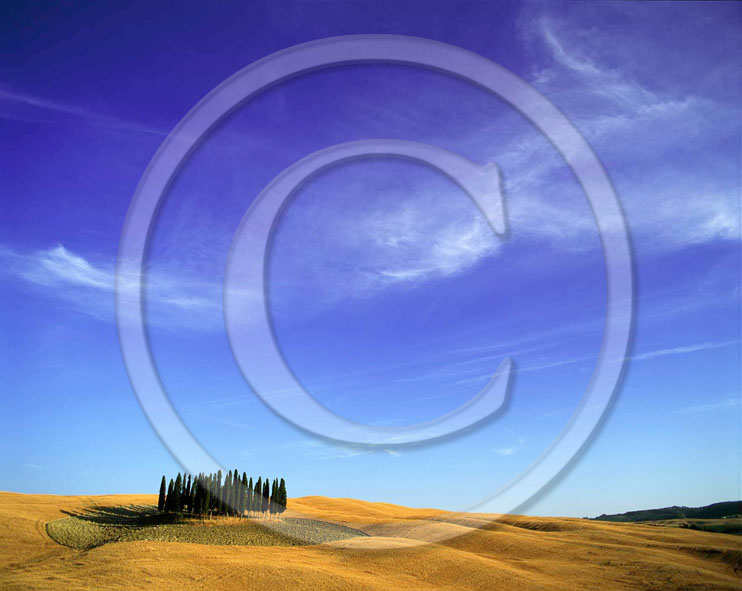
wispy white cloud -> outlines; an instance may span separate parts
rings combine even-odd
[[[736,187],[712,181],[703,175],[671,167],[678,146],[698,140],[698,128],[709,142],[728,131],[722,121],[734,117],[728,106],[719,105],[707,98],[651,88],[631,78],[630,73],[604,64],[585,37],[564,34],[568,28],[555,17],[533,19],[530,34],[547,48],[551,61],[541,63],[533,75],[539,88],[562,107],[608,165],[609,172],[620,167],[620,198],[627,213],[627,224],[643,256],[717,240],[739,240],[740,218]],[[290,235],[298,237],[295,250],[285,257],[306,271],[306,278],[296,273],[294,279],[300,285],[319,283],[338,299],[370,296],[388,288],[401,289],[453,278],[502,253],[504,243],[494,235],[475,207],[467,208],[464,197],[457,198],[454,186],[442,192],[439,178],[397,185],[383,177],[379,184],[386,187],[382,205],[372,205],[350,178],[343,178],[342,188],[324,192],[344,192],[359,197],[344,208],[291,208],[282,224]],[[567,165],[547,140],[526,125],[502,139],[502,121],[498,120],[489,127],[456,128],[454,136],[440,138],[451,146],[479,146],[483,158],[496,161],[503,171],[511,237],[521,244],[547,244],[556,251],[578,252],[601,249],[594,217],[573,177],[564,174]],[[310,237],[315,248],[306,249]],[[399,125],[414,126],[407,119]]]
[[[79,106],[29,93],[4,88],[0,88],[0,118],[49,123],[55,122],[54,116],[59,115],[92,125],[106,128],[165,136],[167,132],[142,125],[119,118],[95,112]]]
[[[514,447],[502,447],[500,448],[496,448],[492,450],[494,454],[504,457],[510,456],[516,453],[517,449]]]
[[[640,361],[664,356],[685,354],[721,348],[739,344],[740,340],[729,340],[731,341],[711,342],[707,342],[656,350],[632,356],[627,359],[629,360]]]
[[[287,210],[281,222],[274,259],[290,282],[301,285],[316,283],[319,277],[327,298],[369,297],[391,287],[409,287],[455,276],[472,268],[485,259],[496,255],[501,242],[475,206],[464,195],[442,191],[424,183],[410,183],[409,178],[405,178],[406,185],[397,179],[394,188],[385,190],[382,198],[374,200],[369,188],[377,185],[379,177],[367,185],[357,179],[342,178],[350,184],[331,198],[334,206],[316,205],[311,201]],[[390,183],[395,183],[395,178],[383,178]],[[280,236],[291,236],[291,240],[281,240]],[[313,248],[306,248],[307,241],[311,242]]]
[[[367,447],[357,446],[334,445],[313,440],[299,440],[290,444],[294,448],[298,449],[300,454],[307,458],[315,460],[322,460],[345,459],[368,454],[377,451]]]
[[[724,398],[700,404],[687,406],[674,411],[677,413],[690,414],[723,411],[728,411],[739,410],[742,406],[742,395],[738,393]]]
[[[613,363],[637,361],[642,361],[662,357],[688,354],[727,347],[740,344],[740,340],[728,340],[730,341],[706,342],[689,345],[658,349],[626,357],[625,359],[619,359],[609,360]],[[537,371],[567,365],[586,362],[593,362],[598,358],[594,356],[580,356],[568,359],[557,360],[525,366],[517,371],[524,371],[522,372]]]
[[[108,319],[113,319],[116,272],[114,262],[109,260],[95,263],[70,251],[61,244],[49,249],[23,253],[0,247],[0,258],[3,267],[2,276],[11,281],[20,280],[29,286],[43,289],[45,294],[67,302],[81,311],[97,317]],[[149,271],[146,276],[146,300],[155,313],[151,318],[164,325],[174,324],[182,328],[203,328],[210,325],[220,326],[221,302],[221,286],[200,281],[199,279],[162,271]],[[120,287],[125,297],[133,298],[140,283],[132,277],[123,274]]]
[[[739,340],[729,340],[731,341],[707,342],[654,350],[620,359],[607,360],[611,363],[617,363],[647,360],[666,356],[683,355],[741,344]],[[594,364],[597,360],[597,355],[584,355],[567,358],[559,358],[547,359],[547,358],[521,366],[516,365],[515,372],[520,373],[537,372],[577,364]],[[492,377],[492,370],[483,372],[476,368],[463,370],[459,372],[448,372],[448,377],[455,377],[458,373],[461,377],[453,385],[466,385],[480,383],[484,383]],[[476,365],[479,358],[475,357],[471,360],[471,365]],[[440,379],[443,375],[437,374],[433,376],[426,376]],[[481,359],[481,361],[488,360],[489,356]]]
[[[28,468],[30,468],[36,470],[42,470],[43,468],[42,466],[35,464],[31,463],[27,463],[24,465]]]
[[[556,97],[586,136],[605,153],[634,168],[638,158],[643,159],[642,175],[623,175],[621,199],[628,213],[628,222],[643,257],[655,249],[679,248],[715,240],[738,240],[740,235],[739,202],[728,190],[696,175],[655,166],[653,158],[664,158],[681,134],[701,128],[714,135],[719,106],[700,96],[677,96],[642,85],[614,67],[607,67],[582,36],[566,35],[564,23],[554,16],[532,19],[529,33],[546,47],[552,60],[534,71],[534,79],[547,96]],[[302,307],[330,305],[345,299],[371,297],[389,289],[405,289],[454,278],[499,255],[504,246],[478,211],[454,186],[441,190],[438,177],[432,181],[389,183],[383,198],[370,205],[364,195],[365,177],[341,186],[350,196],[343,209],[302,204],[288,209],[280,226],[291,237],[275,268],[284,268],[288,291],[302,295]],[[511,239],[548,243],[557,250],[600,249],[594,221],[587,205],[577,212],[564,199],[569,183],[554,173],[566,166],[548,142],[532,131],[492,143],[495,149],[484,150],[504,171],[506,191],[517,195],[517,201],[509,208]],[[63,286],[60,298],[75,288],[110,293],[113,275],[110,263],[96,262],[60,247],[24,257],[24,268],[16,274],[32,284]],[[149,299],[166,309],[214,314],[221,304],[218,285],[200,279],[198,273],[183,267],[177,273],[153,272],[149,278]],[[0,88],[0,101],[97,120],[99,116],[77,107],[27,94]],[[472,145],[496,133],[478,126],[452,141],[453,145]],[[290,307],[277,290],[272,305]],[[611,146],[636,155],[618,159]],[[201,257],[208,261],[218,260],[221,253],[206,253]],[[183,223],[185,233],[194,224]]]
[[[358,445],[357,446],[351,445],[335,444],[312,439],[299,439],[280,444],[281,448],[290,453],[295,453],[310,460],[323,461],[328,460],[347,459],[368,454],[386,455],[394,457],[398,457],[402,456],[402,452],[398,450],[389,448],[384,449],[380,448]]]
[[[579,55],[566,51],[561,40],[557,37],[545,18],[540,19],[541,33],[555,60],[560,64],[571,70],[590,77],[599,77],[605,74],[597,67],[585,55]]]
[[[27,255],[5,252],[21,265],[16,269],[21,277],[32,283],[49,286],[66,285],[91,288],[99,290],[111,290],[113,286],[113,273],[96,267],[83,258],[71,252],[61,245]]]
[[[727,175],[724,183],[719,173],[699,174],[701,168],[713,168],[696,161],[696,171],[685,167],[679,170],[675,164],[680,153],[695,145],[700,151],[706,143],[712,147],[729,134],[730,124],[738,120],[736,107],[713,101],[710,97],[650,88],[616,65],[626,62],[626,54],[620,54],[609,66],[602,61],[615,50],[601,39],[598,30],[573,34],[581,28],[566,17],[543,14],[530,18],[522,28],[528,41],[540,41],[553,62],[539,64],[533,74],[534,84],[562,108],[609,166],[620,170],[620,196],[630,228],[645,254],[719,240],[740,240],[739,182]],[[539,208],[544,201],[542,195],[553,182],[555,169],[564,165],[557,157],[545,157],[545,148],[536,141],[531,150],[540,163],[525,177],[533,193],[530,197]],[[553,211],[556,225],[569,227],[570,219],[564,217],[564,212]],[[515,177],[521,176],[516,167]],[[524,153],[529,151],[526,143]]]

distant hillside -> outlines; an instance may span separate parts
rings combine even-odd
[[[652,521],[675,519],[718,519],[742,515],[742,501],[727,501],[700,507],[692,507],[676,506],[654,509],[634,511],[618,514],[603,514],[593,519],[597,520],[617,522],[629,522]]]

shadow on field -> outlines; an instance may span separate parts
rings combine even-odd
[[[174,514],[161,514],[154,506],[144,505],[130,505],[128,506],[96,506],[78,512],[62,510],[63,513],[73,518],[101,525],[126,526],[141,526],[182,522],[193,519]]]
[[[130,505],[126,506],[94,506],[78,512],[63,511],[68,517],[48,522],[45,527],[49,537],[61,545],[85,551],[112,542],[157,541],[166,542],[180,542],[215,545],[270,546],[285,546],[314,545],[368,535],[361,531],[335,524],[311,519],[287,518],[271,520],[254,519],[220,518],[209,519],[183,514],[162,514],[153,506]]]

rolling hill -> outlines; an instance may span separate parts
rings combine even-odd
[[[716,503],[701,507],[694,507],[676,506],[654,509],[633,511],[617,514],[605,514],[598,516],[594,520],[620,522],[635,522],[680,519],[720,519],[742,515],[742,501],[730,501]]]
[[[359,535],[321,545],[281,546],[208,545],[178,541],[135,540],[110,542],[90,549],[77,550],[56,543],[48,536],[46,523],[85,512],[91,508],[156,504],[155,495],[59,496],[0,493],[0,587],[4,590],[37,589],[156,589],[185,591],[189,589],[312,590],[321,591],[355,589],[464,590],[690,589],[741,590],[742,554],[737,537],[655,525],[604,522],[584,519],[504,516],[492,522],[492,515],[451,513],[432,509],[414,509],[387,504],[319,497],[290,498],[286,517],[316,520],[360,531]]]

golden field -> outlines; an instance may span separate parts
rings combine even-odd
[[[158,589],[325,590],[364,589],[557,590],[597,589],[648,590],[742,590],[742,538],[735,536],[653,525],[596,522],[578,519],[506,516],[490,524],[487,516],[402,507],[388,504],[319,497],[290,499],[287,516],[307,517],[349,526],[371,535],[318,546],[285,547],[253,546],[219,546],[172,542],[113,542],[84,552],[60,546],[47,537],[45,523],[94,506],[155,504],[156,495],[55,496],[0,493],[0,590],[31,589]]]

